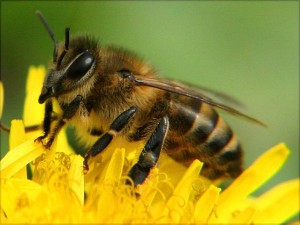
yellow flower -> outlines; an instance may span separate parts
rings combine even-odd
[[[65,131],[61,132],[49,151],[45,150],[42,145],[33,141],[40,133],[32,137],[25,135],[23,122],[16,120],[12,122],[10,137],[10,150],[0,162],[1,178],[1,223],[26,223],[30,224],[39,223],[49,224],[58,223],[67,223],[86,224],[90,223],[147,224],[161,223],[168,224],[180,223],[189,224],[282,224],[291,217],[299,212],[299,180],[297,179],[281,183],[259,197],[250,197],[252,193],[277,172],[284,163],[289,154],[287,147],[281,143],[268,150],[261,156],[232,183],[228,188],[223,191],[207,180],[199,176],[203,164],[196,159],[187,169],[177,164],[166,156],[162,157],[159,167],[152,170],[150,175],[144,183],[136,188],[125,184],[126,174],[131,165],[135,162],[138,154],[134,149],[129,151],[128,147],[111,145],[104,155],[93,160],[93,169],[84,177],[82,170],[83,157],[72,153],[66,139]],[[41,117],[32,118],[27,115],[29,107],[31,112],[39,111],[43,116],[42,109],[38,109],[27,97],[25,107],[24,122],[27,126],[42,121]],[[30,76],[36,76],[36,79],[30,78],[27,85],[33,85],[31,80],[42,80],[44,69],[40,68],[30,68]],[[26,167],[30,163],[32,170],[32,179],[27,178]],[[171,171],[176,166],[180,171],[175,174]],[[37,99],[32,93],[31,99]]]

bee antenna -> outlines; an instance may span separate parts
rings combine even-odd
[[[69,46],[69,34],[70,28],[67,27],[65,30],[65,46],[64,50],[60,56],[58,60],[57,66],[60,66],[61,63],[63,58],[64,58],[65,55],[68,50]]]
[[[57,41],[53,32],[50,28],[48,24],[40,11],[39,12],[37,9],[36,14],[40,20],[43,24],[51,38],[54,43],[53,61],[54,62],[58,61],[57,60]]]
[[[0,130],[5,131],[5,132],[10,133],[10,129],[6,126],[3,124],[2,123],[0,120]]]

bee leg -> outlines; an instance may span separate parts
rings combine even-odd
[[[80,104],[84,104],[82,95],[77,95],[71,102],[64,110],[63,115],[61,119],[59,119],[58,123],[55,127],[51,133],[50,134],[51,122],[52,122],[51,118],[52,108],[52,103],[51,105],[51,109],[50,113],[45,112],[44,128],[45,134],[42,136],[37,138],[39,141],[43,139],[49,135],[49,138],[47,142],[44,146],[49,149],[51,146],[55,138],[59,132],[69,119],[71,119],[75,114],[78,110]],[[46,107],[47,109],[47,104]]]
[[[114,120],[110,126],[109,131],[107,131],[104,135],[100,137],[92,147],[86,154],[84,158],[83,166],[83,170],[85,174],[87,173],[89,169],[88,164],[88,160],[92,157],[97,155],[103,151],[109,144],[115,135],[122,130],[125,126],[130,120],[136,112],[136,107],[132,107],[127,110],[123,112]]]
[[[169,120],[167,116],[163,117],[153,133],[147,142],[140,155],[139,158],[138,162],[132,167],[128,174],[128,175],[133,181],[135,187],[139,184],[143,183],[149,174],[151,169],[155,166],[158,160],[165,139],[168,131],[169,125]],[[131,184],[129,180],[125,183],[130,184]]]
[[[40,136],[33,141],[38,142],[40,142],[47,137],[50,131],[51,123],[52,122],[51,117],[53,110],[53,108],[52,101],[47,101],[45,107],[45,113],[44,117],[43,126],[44,135]]]
[[[53,131],[52,133],[51,131],[51,133],[48,140],[44,146],[48,149],[50,149],[51,146],[55,138],[59,132],[65,124],[66,122],[62,119],[63,120],[59,120],[58,124],[55,127]]]
[[[39,137],[35,139],[35,141],[40,142],[47,136],[50,130],[50,128],[51,120],[54,119],[54,120],[57,118],[53,118],[52,115],[52,102],[50,101],[48,101],[45,106],[45,112],[43,124],[44,135]],[[40,129],[41,125],[30,125],[32,126],[27,126],[26,125],[25,130],[26,134],[28,132],[36,131]],[[8,133],[10,133],[10,128],[9,128],[0,121],[0,130],[2,130]]]

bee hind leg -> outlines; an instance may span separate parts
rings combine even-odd
[[[159,158],[160,153],[169,128],[169,121],[168,117],[164,116],[160,121],[155,130],[147,142],[142,151],[139,157],[139,159],[137,163],[132,167],[128,174],[128,175],[132,180],[135,187],[139,184],[143,183],[149,174],[151,169],[155,166]],[[130,184],[132,183],[129,180],[125,183]]]
[[[88,164],[89,159],[92,157],[97,155],[103,151],[109,144],[112,141],[113,137],[125,127],[136,112],[136,107],[132,107],[123,112],[114,120],[110,126],[109,130],[103,135],[99,138],[89,151],[86,154],[84,158],[83,165],[83,170],[85,174],[87,173],[89,169]]]

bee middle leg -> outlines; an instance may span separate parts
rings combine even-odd
[[[123,112],[114,120],[110,126],[108,131],[101,136],[92,147],[86,154],[84,158],[83,165],[83,171],[85,175],[87,173],[89,169],[88,162],[90,158],[97,155],[103,151],[109,144],[112,141],[113,137],[125,127],[136,112],[137,109],[134,107],[132,107]]]

